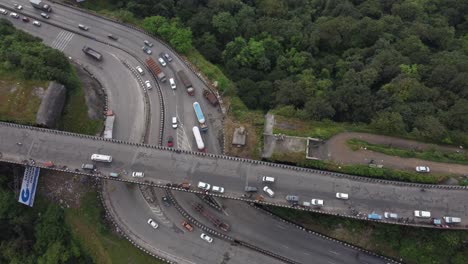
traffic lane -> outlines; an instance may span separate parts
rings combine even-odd
[[[241,247],[231,245],[230,243],[215,237],[213,243],[209,244],[200,238],[201,233],[196,227],[193,232],[189,232],[181,228],[180,224],[182,220],[181,216],[172,218],[172,214],[166,214],[174,223],[178,223],[177,227],[167,226],[159,223],[159,228],[155,230],[147,224],[147,220],[151,218],[157,222],[158,220],[154,213],[150,210],[137,187],[130,186],[123,184],[119,186],[111,183],[107,189],[106,195],[109,195],[117,189],[120,189],[119,193],[124,195],[115,196],[112,202],[112,207],[113,212],[127,227],[134,234],[141,240],[155,248],[159,251],[163,251],[162,256],[169,254],[181,263],[221,263],[227,254],[230,258],[229,263],[278,263],[263,255],[246,249]],[[125,216],[124,220],[119,216]],[[137,204],[143,206],[134,206]]]
[[[275,259],[257,252],[248,249],[243,247],[238,246],[240,251],[242,251],[244,255],[236,255],[235,262],[244,263],[284,263]],[[161,206],[162,210],[164,211],[165,215],[171,222],[175,223],[185,231],[181,225],[182,221],[187,220],[181,216],[178,210],[172,205],[168,206],[170,207]],[[205,233],[212,237],[214,241],[210,246],[214,248],[212,249],[214,250],[222,252],[222,248],[225,243],[230,243],[209,233]],[[196,227],[194,227],[194,233],[188,233],[190,237],[194,237],[203,243],[207,243],[200,239],[200,235],[203,231]],[[155,193],[157,193],[158,201],[161,201],[161,197],[166,195],[165,190],[155,188]],[[186,195],[187,200],[199,199],[192,195]],[[214,242],[220,241],[224,242],[221,247]],[[181,193],[177,192],[172,195],[177,195]],[[177,199],[179,201],[181,197],[179,195]],[[195,216],[192,213],[191,216]]]
[[[189,199],[194,195],[189,193],[177,193],[179,204],[193,217],[207,226],[227,235],[269,251],[301,263],[309,263],[312,255],[318,263],[362,263],[357,260],[352,258],[358,254],[366,254],[342,245],[335,242],[312,235],[272,218],[258,210],[256,210],[246,204],[233,201],[222,201],[225,207],[224,214],[210,207],[197,198],[195,201]],[[205,210],[231,227],[229,232],[224,232],[218,229],[202,215],[193,209],[193,203],[201,203]],[[376,260],[370,263],[386,263],[380,257],[372,257]],[[236,217],[234,222],[231,216]]]
[[[108,102],[109,108],[113,110],[116,115],[116,121],[114,127],[115,132],[114,136],[122,138],[128,138],[132,134],[138,134],[143,130],[144,122],[143,113],[144,109],[140,99],[142,95],[135,78],[129,70],[122,64],[118,58],[123,58],[127,60],[133,59],[128,54],[100,43],[95,42],[76,34],[72,34],[70,39],[65,39],[61,33],[66,31],[45,23],[38,27],[34,26],[30,23],[25,23],[17,19],[13,19],[8,16],[16,27],[42,39],[44,44],[53,47],[59,46],[58,43],[62,42],[60,45],[66,55],[93,73],[103,86],[108,96]],[[85,55],[81,50],[84,44],[94,48],[102,53],[104,57],[102,61],[98,62]],[[130,131],[126,132],[119,129],[120,126],[132,128]]]
[[[102,41],[109,42],[115,45],[133,49],[137,46],[138,42],[135,40],[140,37],[144,39],[145,35],[117,24],[68,8],[57,5],[58,9],[51,14],[50,22],[53,23],[58,21],[63,25],[67,25],[70,29],[77,30],[77,25],[81,23],[90,27],[90,31],[80,31],[84,34],[95,37]],[[196,92],[194,99],[198,101],[203,106],[208,106],[202,95],[204,84],[198,78],[191,76],[189,69],[172,54],[174,58],[169,67],[161,67],[163,71],[167,74],[168,78],[175,77],[176,70],[183,70],[187,72],[189,77],[194,85]],[[211,152],[219,152],[219,135],[212,130],[206,132],[207,136],[203,138],[207,148]],[[211,120],[221,119],[222,118],[215,107],[216,111],[204,111],[208,125]],[[107,34],[113,30],[122,30],[119,41],[108,41]],[[163,46],[156,42],[153,42],[159,50],[153,53],[157,58],[160,52],[172,53]],[[25,5],[25,10],[36,16],[40,14],[39,10],[34,9],[30,6]],[[170,90],[168,82],[164,83],[159,82],[164,95]],[[148,56],[141,51],[134,54],[143,59]],[[184,103],[184,113],[190,112],[190,105]],[[191,121],[182,119],[187,123]],[[156,84],[152,81],[153,88]],[[152,99],[152,103],[157,101]],[[141,50],[140,46],[138,49]],[[152,124],[157,122],[152,122]]]
[[[350,192],[350,200],[363,201],[362,208],[368,208],[368,212],[387,207],[392,208],[403,217],[411,217],[413,212],[403,208],[421,209],[431,211],[437,217],[448,215],[462,217],[466,221],[465,203],[468,198],[468,193],[464,190],[431,189],[431,199],[427,199],[426,192],[418,191],[420,187],[411,187],[394,184],[381,184],[305,172],[284,169],[279,166],[269,166],[236,161],[236,158],[226,159],[218,159],[136,146],[97,140],[91,140],[60,134],[53,134],[2,125],[0,130],[9,141],[2,140],[2,149],[5,148],[4,159],[19,160],[23,158],[7,148],[14,147],[15,143],[25,139],[25,148],[34,147],[30,153],[31,157],[39,161],[54,160],[59,164],[66,164],[71,168],[79,168],[80,162],[89,162],[90,155],[94,153],[113,155],[113,162],[109,164],[100,163],[98,167],[101,172],[106,174],[112,171],[130,170],[145,171],[148,176],[145,180],[152,178],[154,183],[181,182],[187,179],[195,185],[200,180],[213,184],[218,184],[225,187],[228,195],[239,197],[243,194],[246,178],[244,174],[249,167],[254,178],[263,175],[276,176],[277,180],[275,184],[276,188],[281,195],[294,191],[300,195],[321,194],[328,201],[332,201],[339,185],[339,191]],[[335,201],[341,213],[348,213],[349,207],[346,201]],[[267,201],[285,204],[284,197],[278,196],[274,199],[266,198]],[[29,133],[29,138],[20,137],[21,133]],[[128,175],[122,175],[123,178],[131,179]],[[31,139],[36,140],[33,146]]]
[[[466,219],[465,204],[468,194],[465,190],[454,190],[432,189],[430,200],[425,196],[427,192],[421,192],[419,188],[389,184],[381,184],[311,173],[300,172],[281,168],[222,159],[217,160],[212,158],[127,145],[123,145],[105,141],[90,140],[58,134],[51,135],[37,131],[33,132],[23,129],[6,126],[2,126],[1,131],[12,140],[2,143],[6,148],[15,146],[13,143],[23,139],[17,135],[26,130],[32,137],[37,138],[34,150],[30,153],[33,158],[39,161],[47,159],[53,159],[61,164],[67,164],[72,168],[79,167],[80,162],[89,161],[90,155],[94,153],[110,154],[115,158],[111,164],[99,164],[99,168],[103,174],[124,169],[128,171],[136,170],[146,172],[148,176],[145,180],[153,178],[155,183],[180,182],[188,180],[195,185],[200,179],[212,184],[219,184],[225,187],[227,194],[239,197],[243,192],[246,176],[242,174],[249,166],[253,177],[259,179],[260,175],[268,175],[277,177],[276,189],[285,192],[273,199],[268,198],[265,200],[285,204],[283,196],[293,190],[300,195],[321,194],[326,200],[335,203],[334,212],[348,213],[350,207],[348,203],[353,199],[364,204],[358,205],[370,212],[388,207],[393,209],[403,217],[411,217],[413,212],[403,208],[411,208],[432,211],[435,217],[446,215],[457,216]],[[333,200],[337,190],[334,186],[340,186],[340,191],[347,191],[352,190],[349,201],[343,201]],[[6,151],[3,156],[13,159],[19,157],[13,152]],[[30,146],[31,142],[26,142],[25,148]],[[122,175],[125,179],[130,176]],[[348,186],[349,190],[342,188]],[[70,152],[70,148],[76,151]]]
[[[262,211],[254,208],[245,203],[241,203],[231,200],[223,199],[223,204],[226,208],[225,210],[230,216],[234,215],[236,219],[236,223],[232,225],[231,234],[241,237],[245,241],[257,244],[263,243],[265,248],[273,248],[281,255],[287,256],[301,263],[309,263],[312,256],[319,263],[363,263],[354,257],[359,256],[362,258],[366,256],[373,261],[367,263],[387,263],[382,259],[359,251],[330,240],[322,238],[316,235],[310,234],[293,226],[273,218]],[[275,242],[281,243],[280,248]]]

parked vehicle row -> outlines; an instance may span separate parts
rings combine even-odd
[[[203,182],[199,181],[197,187],[205,191],[210,191],[220,193],[224,193],[224,188],[219,186],[211,186],[210,184]]]

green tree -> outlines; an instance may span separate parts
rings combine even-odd
[[[415,119],[414,125],[414,129],[413,133],[421,136],[426,139],[432,140],[438,142],[442,141],[447,135],[447,131],[444,125],[436,118],[432,116],[420,116]]]
[[[225,41],[228,40],[233,39],[236,34],[238,26],[237,23],[236,19],[228,12],[221,12],[213,16],[212,21],[212,25],[219,33]]]
[[[376,129],[376,130],[385,134],[390,134],[395,135],[404,134],[405,132],[405,124],[402,117],[399,113],[395,112],[379,112],[376,117],[372,119],[371,126]]]

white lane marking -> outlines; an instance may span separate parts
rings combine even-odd
[[[335,264],[337,263],[330,261],[326,261],[331,264]]]
[[[284,248],[289,249],[289,247],[285,245],[282,245]]]
[[[71,41],[74,36],[74,33],[68,32],[68,33],[64,42],[61,48],[59,49],[62,51],[66,48]]]
[[[341,254],[337,252],[332,250],[330,250],[328,251],[336,255],[340,255]]]
[[[285,229],[287,228],[281,225],[277,225],[279,224],[275,225],[279,228],[284,230]]]

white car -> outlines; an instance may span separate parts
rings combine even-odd
[[[210,190],[211,185],[207,183],[201,182],[199,182],[197,186],[199,188],[207,191]]]
[[[46,13],[41,13],[40,15],[44,18],[48,19],[51,17]]]
[[[0,9],[0,13],[6,15],[9,13],[4,9]]]
[[[346,193],[336,193],[336,198],[345,200],[349,199],[349,195]]]
[[[384,216],[385,218],[394,219],[398,219],[398,214],[389,212],[384,212]]]
[[[431,213],[429,211],[425,211],[415,210],[414,212],[414,216],[416,217],[425,218],[429,218],[431,217]]]
[[[42,26],[40,25],[42,24],[38,21],[33,21],[33,23],[32,24],[38,27]]]
[[[426,166],[417,166],[416,169],[417,172],[424,173],[428,173],[430,172],[430,168]]]
[[[274,193],[268,186],[264,186],[263,191],[269,196],[273,198],[274,197]]]
[[[167,65],[163,58],[159,57],[158,60],[160,64],[164,67]]]
[[[146,40],[144,40],[144,44],[150,47],[154,46],[153,45],[153,44]]]
[[[324,200],[318,199],[312,199],[311,202],[312,205],[317,206],[323,206],[324,204]]]
[[[175,130],[178,126],[178,124],[177,117],[172,117],[172,126]]]
[[[16,13],[12,12],[11,14],[10,12],[10,16],[16,19],[20,18],[18,17],[20,16]]]
[[[22,10],[23,9],[22,5],[16,4],[14,4],[15,8],[19,10]]]
[[[212,186],[212,190],[213,192],[224,193],[224,188],[222,187],[216,186]]]
[[[153,227],[155,229],[159,228],[158,227],[158,224],[150,218],[151,219],[148,219],[147,223]]]
[[[141,177],[139,178],[144,177],[144,173],[142,172],[133,172],[132,175],[132,177]]]
[[[176,86],[174,78],[170,78],[169,81],[171,87],[174,91],[176,88]]]
[[[145,81],[145,87],[149,90],[153,89],[152,88],[152,86],[149,80]]]
[[[213,242],[213,239],[209,236],[203,233],[202,233],[200,237],[202,237],[200,238],[206,241],[206,242],[211,243]]]
[[[136,69],[140,75],[144,75],[144,72],[141,66],[137,66]]]

